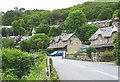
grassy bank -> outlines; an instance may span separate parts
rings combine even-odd
[[[59,77],[53,65],[53,62],[51,58],[50,59],[50,65],[51,71],[50,80],[59,80]]]

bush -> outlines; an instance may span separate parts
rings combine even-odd
[[[81,50],[83,51],[79,51],[76,53],[86,53],[86,50]]]
[[[102,60],[106,62],[109,61],[113,61],[115,59],[113,54],[111,53],[113,52],[106,52],[102,54],[99,54],[102,56]]]
[[[87,48],[86,52],[87,52],[88,57],[91,58],[91,53],[94,52],[95,54],[96,50],[96,49],[92,47],[88,47],[90,48]]]
[[[16,49],[2,49],[2,63],[3,73],[5,73],[4,76],[11,75],[14,77],[18,76],[16,77],[19,77],[16,79],[21,79],[21,77],[28,74],[29,73],[29,69],[31,69],[31,68],[34,64],[34,58],[32,56],[28,56],[28,53],[23,52]],[[12,69],[12,74],[8,74],[7,70],[8,71],[11,72],[11,71],[7,69]],[[6,77],[4,78],[2,79],[6,79]],[[10,78],[7,78],[7,80],[8,79]]]
[[[69,52],[65,54],[67,55],[66,56],[75,54],[73,52]]]
[[[50,59],[50,71],[51,75],[50,76],[50,80],[59,80],[59,77],[54,67],[53,66],[53,62],[51,58]]]
[[[46,78],[46,70],[45,72],[46,64],[46,59],[45,55],[46,57],[45,53],[43,56],[43,54],[39,54],[39,55],[34,58],[36,58],[35,61],[35,65],[31,67],[33,68],[31,69],[29,75],[24,76],[22,79],[27,80],[45,80]]]
[[[30,48],[30,43],[29,45],[28,40],[22,40],[20,43],[20,48],[22,51],[26,51],[29,52]]]
[[[7,48],[13,48],[15,44],[14,40],[12,39],[2,39],[2,47]]]
[[[49,55],[53,52],[55,51],[52,49],[39,49],[38,52],[42,53],[40,54],[45,54]]]
[[[66,56],[70,55],[74,55],[72,56],[77,57],[77,53],[71,52],[70,52],[66,54]]]

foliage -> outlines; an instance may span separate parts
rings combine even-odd
[[[16,71],[13,69],[7,68],[5,72],[2,74],[2,78],[6,80],[18,80],[18,79],[17,75],[13,74],[15,73],[12,73]]]
[[[23,76],[28,74],[29,72],[29,71],[34,64],[34,58],[32,56],[28,56],[28,53],[22,52],[16,49],[2,49],[2,67],[5,78],[2,79],[13,79],[11,78],[17,79],[21,79],[22,77]],[[10,74],[10,77],[5,77],[8,76],[9,76]]]
[[[58,10],[53,10],[51,14],[51,21],[54,21],[53,24],[59,24],[59,20],[61,19],[61,12]]]
[[[23,19],[18,19],[20,20],[16,20],[12,22],[12,27],[13,25],[12,30],[13,28],[13,33],[16,35],[23,35],[25,32],[25,23]]]
[[[114,54],[113,56],[112,52],[108,52],[110,51],[106,52],[102,54],[100,54],[102,57],[103,61],[113,61],[114,59]]]
[[[74,31],[78,30],[78,28],[84,24],[86,20],[85,14],[81,11],[83,10],[73,10],[75,11],[71,11],[66,19],[64,23],[65,25],[65,29],[69,31],[70,32],[76,32]]]
[[[51,36],[59,35],[61,32],[61,28],[55,29],[53,30],[56,30],[56,33],[48,28],[48,26],[52,25],[57,24],[59,25],[64,23],[65,25],[65,30],[66,28],[69,32],[73,32],[80,29],[77,28],[80,28],[84,22],[89,21],[104,20],[102,19],[108,20],[106,19],[111,19],[111,16],[117,16],[119,17],[119,6],[120,2],[100,2],[102,3],[96,2],[97,3],[91,2],[84,2],[86,3],[76,5],[73,7],[66,8],[62,9],[57,9],[52,11],[44,10],[40,10],[36,9],[32,10],[26,10],[23,8],[19,8],[15,7],[14,10],[11,10],[6,12],[2,12],[3,16],[2,17],[3,25],[6,26],[11,26],[12,24],[13,28],[11,29],[3,29],[3,33],[2,33],[4,37],[8,35],[7,34],[14,36],[15,35],[30,35],[33,28],[35,28],[37,29],[37,33],[43,33],[48,34]],[[87,21],[86,19],[87,17]],[[112,14],[113,12],[113,15]],[[71,15],[72,14],[74,15]],[[78,34],[79,36],[79,33]]]
[[[120,34],[120,30],[119,30],[117,35],[114,41],[114,45],[113,54],[116,58],[118,60],[117,63],[119,66],[120,64],[120,36],[119,38]]]
[[[59,80],[59,77],[53,65],[53,62],[51,58],[50,59],[50,74],[51,72],[50,76],[50,80]]]
[[[48,36],[44,34],[36,34],[34,35],[29,39],[30,49],[36,49],[34,50],[42,49],[46,49],[48,46],[50,40]]]
[[[70,55],[74,55],[72,56],[77,57],[77,54],[73,52],[68,52],[70,53],[66,53],[66,56]]]
[[[53,52],[55,51],[52,49],[40,49],[38,50],[41,54],[45,54],[48,55],[52,53]]]
[[[46,70],[45,72],[46,64],[46,57],[45,56],[47,55],[43,54],[39,54],[36,58],[38,58],[34,61],[36,61],[35,64],[30,71],[30,74],[26,76],[25,76],[21,79],[28,80],[45,80],[46,78]]]
[[[76,53],[86,53],[86,50],[81,50],[83,51],[79,51]]]
[[[79,37],[83,42],[88,41],[88,40],[98,29],[98,27],[94,25],[90,25],[84,24],[85,25],[81,26],[77,32],[77,33]]]
[[[2,28],[2,35],[3,37],[7,37],[9,35],[10,37],[13,33],[14,32],[10,29]]]
[[[93,57],[91,55],[92,51],[94,54],[96,51],[96,49],[92,47],[90,47],[86,49],[87,54],[89,58]]]
[[[113,11],[111,8],[107,8],[103,10],[102,10],[100,14],[98,15],[98,19],[102,20],[111,19]]]
[[[13,39],[9,39],[5,38],[6,39],[2,39],[2,47],[5,48],[13,48],[15,44],[14,40]]]
[[[23,51],[29,52],[30,48],[30,44],[29,44],[28,40],[22,40],[20,43],[20,49]]]
[[[82,4],[83,12],[85,13],[86,17],[88,20],[89,21],[95,21],[100,20],[98,17],[99,14],[103,12],[106,8],[109,8],[113,10],[114,12],[116,10],[118,6],[116,5],[119,3],[113,2],[86,2]],[[106,17],[107,13],[106,15],[103,15],[103,18],[107,18]],[[82,6],[78,5],[75,7],[80,6],[80,7]],[[108,19],[104,19],[106,20]],[[108,16],[107,15],[107,17],[108,17]]]
[[[49,26],[48,24],[44,24],[42,23],[36,27],[36,32],[39,33],[43,33],[48,34],[49,32],[50,27]]]
[[[14,20],[17,20],[21,18],[22,17],[22,13],[19,12],[14,10],[9,10],[11,11],[6,11],[8,12],[4,13],[3,19],[2,17],[3,22],[3,26],[4,25],[8,26],[11,25]]]
[[[52,27],[51,29],[50,27],[49,36],[55,36],[53,37],[60,35],[63,29],[63,27],[57,27],[59,28],[55,27]]]
[[[118,16],[118,10],[115,10],[112,15],[112,19],[113,19]]]

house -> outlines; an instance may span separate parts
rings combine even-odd
[[[109,26],[112,21],[113,20],[105,20],[101,21],[97,21],[91,22],[87,22],[87,24],[91,25],[95,25],[101,28],[104,27]]]
[[[99,28],[89,39],[91,41],[91,45],[89,46],[96,48],[97,49],[97,53],[99,54],[103,53],[107,51],[112,51],[114,47],[113,43],[114,39],[114,38],[116,35],[118,31],[118,29],[120,29],[119,23],[120,23],[118,19],[114,19],[116,20],[112,21],[112,26],[107,27],[103,28]]]
[[[70,52],[79,51],[81,46],[82,46],[82,44],[80,40],[75,34],[75,33],[68,34],[65,32],[63,32],[62,35],[54,37],[50,42],[50,44],[48,48],[51,49],[58,50],[62,50],[68,52]]]

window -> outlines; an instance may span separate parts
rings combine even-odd
[[[70,44],[72,44],[72,40],[68,40],[70,41]]]

